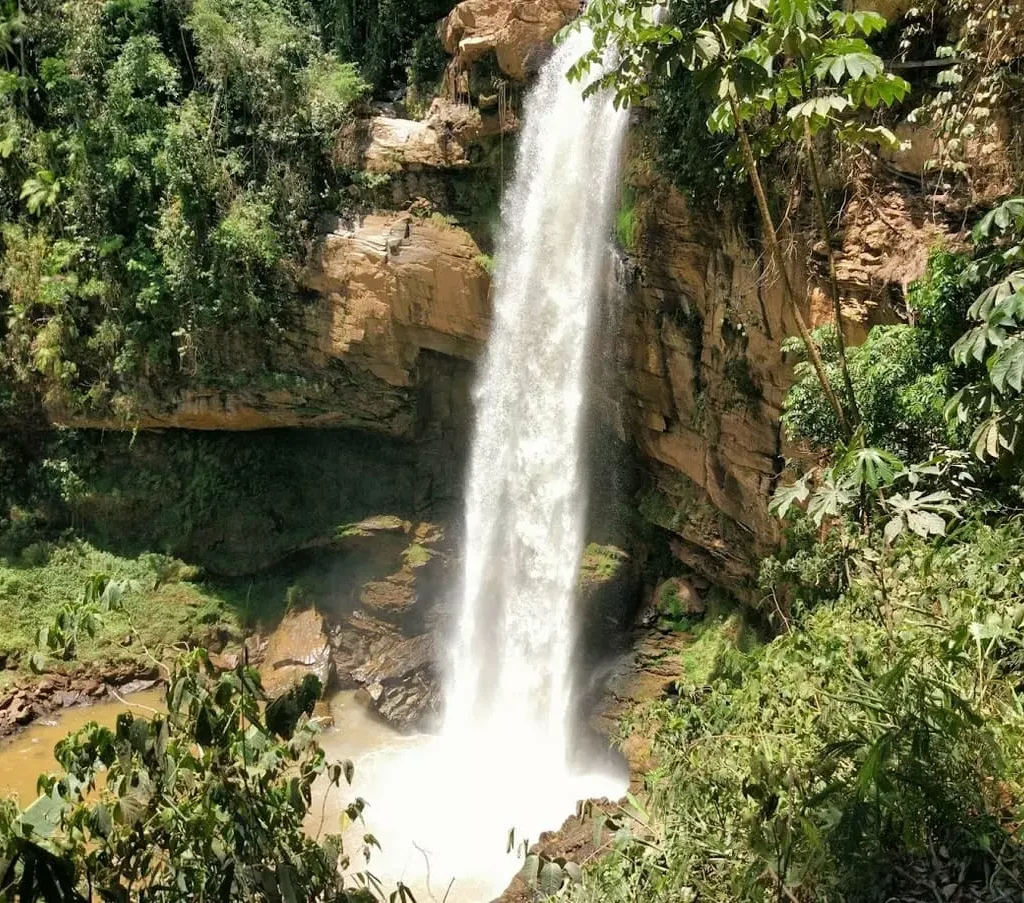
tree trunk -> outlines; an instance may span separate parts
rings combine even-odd
[[[756,163],[745,128],[739,117],[735,102],[730,101],[746,169],[754,191],[767,243],[783,284],[784,292],[789,301],[802,340],[825,395],[836,416],[844,436],[848,441],[852,436],[852,431],[843,408],[831,385],[818,349],[804,319],[790,281],[785,260],[778,239]]]
[[[820,174],[809,123],[804,120],[804,133],[812,182],[813,191],[821,236],[826,248],[829,275],[837,337],[840,370],[842,374],[853,425],[857,426],[860,422],[860,414],[853,385],[848,366],[845,339],[843,333],[841,303],[832,240],[820,177]]]

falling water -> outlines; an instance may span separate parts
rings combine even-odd
[[[560,768],[568,754],[576,589],[583,542],[586,500],[581,449],[591,335],[598,324],[611,218],[618,195],[618,170],[626,117],[606,96],[584,101],[579,86],[569,83],[564,73],[588,47],[589,34],[581,32],[564,43],[544,68],[527,102],[514,179],[504,204],[495,283],[495,317],[475,396],[477,417],[466,498],[466,548],[463,604],[447,696],[445,733],[462,738],[485,737],[543,767]]]
[[[590,47],[590,33],[579,31],[561,45],[542,70],[526,104],[514,178],[503,204],[494,291],[495,312],[491,335],[475,388],[476,420],[468,478],[465,517],[466,542],[461,614],[453,640],[442,735],[422,744],[414,740],[395,756],[356,765],[370,773],[361,791],[370,801],[369,822],[385,850],[378,874],[414,885],[429,898],[483,903],[506,887],[517,865],[505,849],[510,827],[520,841],[559,826],[583,797],[622,795],[625,775],[585,760],[573,747],[573,652],[577,636],[576,588],[584,542],[586,495],[582,448],[591,358],[606,286],[609,239],[626,118],[603,94],[584,100],[580,86],[566,80],[567,69]]]

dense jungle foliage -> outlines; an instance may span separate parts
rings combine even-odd
[[[444,0],[362,5],[298,0],[6,0],[0,7],[0,336],[4,351],[0,387],[0,414],[37,388],[52,407],[111,411],[128,418],[138,399],[159,384],[208,378],[227,367],[219,351],[230,334],[233,348],[248,343],[252,360],[279,337],[298,304],[296,278],[320,213],[344,211],[347,188],[358,175],[331,165],[336,134],[360,99],[404,86],[408,73],[431,89],[439,76],[435,22],[452,5]]]
[[[692,632],[681,681],[622,725],[624,733],[650,736],[655,763],[642,792],[597,826],[609,829],[583,873],[532,861],[536,875],[559,876],[535,891],[596,903],[999,901],[1024,899],[1024,268],[1024,178],[1018,170],[1011,196],[955,208],[969,228],[958,245],[938,249],[906,297],[906,323],[874,327],[860,346],[848,348],[836,328],[807,329],[777,241],[796,188],[826,262],[817,274],[837,305],[835,180],[895,148],[897,122],[929,123],[938,141],[920,192],[969,197],[972,138],[993,133],[1024,106],[1020,1],[927,0],[896,23],[825,0],[676,1],[665,21],[651,22],[644,0],[590,0],[597,47],[576,78],[612,43],[627,48],[602,82],[627,103],[646,104],[661,173],[706,209],[735,199],[748,209],[801,334],[785,347],[797,375],[782,417],[789,438],[814,451],[782,472],[771,503],[785,536],[778,553],[761,563],[757,609],[692,618],[677,610],[667,625]],[[367,98],[427,97],[445,63],[433,24],[452,4],[439,0],[0,0],[0,424],[30,424],[39,391],[51,407],[113,411],[127,418],[153,385],[215,378],[228,333],[258,348],[275,342],[301,302],[296,280],[319,214],[346,208],[362,176],[331,164],[337,132]],[[255,604],[252,589],[206,581],[179,554],[214,571],[240,560],[253,571],[353,512],[412,503],[415,462],[387,458],[388,486],[374,474],[387,455],[372,442],[339,452],[332,434],[308,439],[300,452],[287,436],[117,440],[35,434],[0,435],[0,596],[7,614],[0,645],[39,666],[106,656],[127,631],[140,651],[202,642],[205,627],[237,643]],[[123,718],[113,730],[88,728],[58,747],[59,775],[42,780],[43,801],[26,812],[0,807],[0,894],[27,899],[129,899],[144,884],[150,899],[356,900],[382,890],[338,878],[347,856],[335,837],[315,841],[303,831],[313,779],[348,780],[350,766],[325,762],[309,712],[312,687],[266,709],[257,677],[246,665],[216,673],[205,653],[192,650],[169,666],[167,715]],[[268,521],[281,545],[241,548]],[[627,204],[616,230],[626,239],[635,232]]]

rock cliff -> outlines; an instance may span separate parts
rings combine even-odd
[[[580,3],[576,0],[462,0],[442,24],[441,35],[446,50],[452,57],[455,71],[465,71],[490,54],[494,54],[499,70],[512,79],[521,80],[537,69],[547,54],[552,37],[579,11]]]
[[[780,426],[781,409],[792,378],[792,364],[781,351],[782,341],[798,332],[777,280],[759,254],[752,216],[723,208],[713,216],[693,210],[676,190],[650,174],[646,162],[634,159],[630,180],[638,195],[633,274],[618,353],[624,363],[626,428],[643,456],[646,477],[639,508],[645,519],[670,533],[672,551],[682,562],[746,600],[755,600],[758,562],[776,546],[780,535],[766,507],[786,459],[809,455],[809,450],[789,445]],[[872,187],[855,186],[837,231],[842,241],[836,252],[845,336],[856,344],[875,323],[897,322],[904,313],[905,288],[923,273],[929,250],[956,230],[929,213],[926,194],[894,179],[868,173]],[[832,321],[823,250],[816,245],[812,224],[797,222],[790,235],[790,278],[812,326]]]
[[[84,417],[55,410],[50,412],[53,422],[66,426],[139,429],[252,430],[298,426],[359,428],[406,439],[417,437],[435,370],[422,354],[429,351],[455,361],[470,362],[477,356],[487,335],[489,319],[489,277],[481,261],[481,252],[469,234],[440,217],[419,218],[405,211],[365,216],[349,222],[329,221],[300,280],[311,297],[299,313],[298,322],[271,353],[270,376],[258,373],[231,386],[190,386],[143,404],[128,423]]]
[[[544,57],[552,37],[577,12],[577,0],[462,0],[439,28],[452,59],[447,98],[436,100],[424,120],[403,119],[391,108],[355,123],[338,137],[337,164],[382,178],[385,209],[356,219],[328,221],[299,282],[310,297],[268,363],[272,378],[239,378],[234,386],[190,385],[143,405],[128,425],[51,413],[58,424],[146,429],[255,430],[283,427],[343,427],[414,445],[433,469],[418,497],[429,506],[431,493],[453,498],[469,429],[469,390],[472,362],[481,351],[490,325],[488,241],[453,223],[484,219],[480,197],[497,195],[503,170],[494,166],[495,141],[516,126],[515,103],[498,104],[480,88],[526,77]],[[638,504],[643,518],[665,531],[677,559],[749,600],[759,560],[774,547],[779,536],[766,504],[786,458],[803,453],[785,444],[778,420],[792,374],[780,345],[797,330],[776,281],[760,257],[752,215],[722,209],[713,217],[691,210],[681,195],[653,174],[639,139],[632,148],[629,180],[638,197],[634,246],[618,341],[618,371],[610,388],[618,403],[620,438],[636,447],[644,473]],[[950,230],[933,216],[925,190],[907,177],[920,167],[912,142],[901,157],[880,161],[851,187],[840,226],[837,263],[843,296],[844,332],[856,343],[873,323],[898,321],[907,285],[923,271],[929,249]],[[794,221],[790,238],[793,282],[813,323],[832,317],[823,277],[824,260],[810,224]],[[472,75],[492,61],[500,72],[489,82]]]

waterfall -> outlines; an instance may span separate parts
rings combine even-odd
[[[462,611],[447,690],[446,735],[471,740],[479,736],[519,753],[520,760],[560,768],[568,753],[576,592],[586,510],[582,441],[589,355],[596,353],[591,337],[599,325],[611,223],[618,194],[620,156],[627,117],[606,94],[584,101],[580,86],[567,81],[566,70],[590,47],[590,34],[582,30],[563,43],[544,67],[527,100],[514,177],[503,206],[494,288],[494,322],[475,390],[476,418],[467,488],[465,518],[466,540]]]
[[[619,165],[627,117],[603,94],[584,101],[581,87],[566,80],[567,69],[590,47],[591,34],[581,31],[563,43],[543,68],[527,100],[514,177],[504,200],[495,278],[493,327],[475,387],[476,418],[466,489],[464,569],[461,612],[452,641],[443,729],[437,738],[413,738],[391,753],[362,759],[355,770],[369,804],[366,821],[384,850],[369,865],[379,877],[412,885],[419,899],[482,903],[501,893],[515,873],[518,857],[505,846],[512,828],[518,843],[560,826],[581,798],[622,796],[628,782],[623,769],[589,761],[573,747],[573,656],[577,638],[576,590],[584,540],[586,489],[583,457],[584,418],[608,280],[611,221],[618,194]]]

